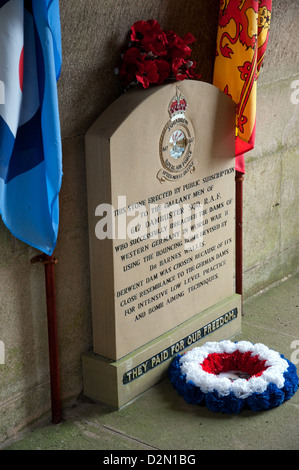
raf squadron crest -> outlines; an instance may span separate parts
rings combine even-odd
[[[186,116],[186,112],[188,104],[186,98],[180,92],[179,86],[177,86],[176,95],[172,98],[168,107],[168,111],[170,119],[165,126],[161,135],[159,149],[160,160],[163,168],[158,172],[157,177],[162,184],[166,180],[175,181],[181,178],[188,173],[192,173],[195,169],[195,165],[193,153],[194,145],[194,131],[191,123]]]

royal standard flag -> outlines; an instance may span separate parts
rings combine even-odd
[[[268,38],[272,6],[272,0],[220,0],[220,10],[213,84],[230,96],[237,103],[236,116],[236,160],[235,164],[236,170],[245,173],[244,153],[254,148],[256,119],[256,83],[265,54]]]
[[[59,0],[0,0],[0,82],[3,93],[0,103],[0,211],[3,221],[14,236],[49,255],[53,252],[57,240],[59,217],[59,205],[58,201],[62,175],[62,156],[57,91],[57,83],[61,68],[61,42],[59,8]]]

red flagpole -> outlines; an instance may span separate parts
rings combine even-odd
[[[54,267],[58,260],[54,258],[55,257],[42,254],[31,259],[31,263],[43,262],[45,271],[46,299],[47,307],[48,335],[49,358],[50,372],[51,394],[52,416],[52,423],[57,424],[61,422],[61,409],[60,390],[59,367],[58,349],[57,326],[56,303],[55,280],[55,276]]]

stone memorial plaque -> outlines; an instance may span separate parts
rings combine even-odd
[[[234,274],[235,197],[234,143],[235,105],[226,95],[211,85],[198,81],[188,80],[146,90],[136,89],[121,96],[93,125],[86,135],[86,149],[93,332],[93,352],[83,357],[84,393],[94,399],[119,407],[163,377],[172,357],[176,354],[207,340],[228,339],[239,332],[241,323],[240,296],[235,293]]]

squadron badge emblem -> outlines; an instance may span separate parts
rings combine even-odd
[[[193,154],[194,144],[194,131],[191,122],[186,118],[187,102],[186,98],[180,92],[178,85],[176,95],[171,100],[168,109],[170,119],[165,126],[161,135],[159,149],[160,160],[163,168],[158,172],[157,177],[162,184],[165,180],[176,181],[188,173],[192,173],[195,168],[195,162]]]

